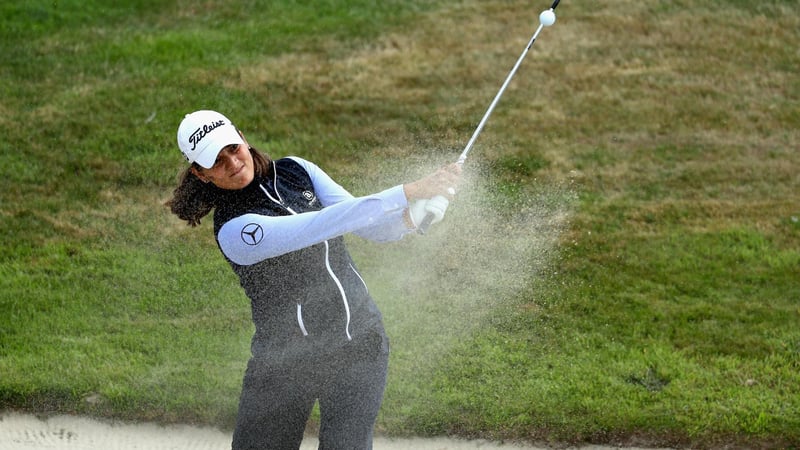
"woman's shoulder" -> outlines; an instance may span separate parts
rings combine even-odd
[[[276,166],[299,166],[307,170],[313,167],[316,167],[316,165],[310,161],[298,156],[290,155],[282,158],[275,161]]]
[[[313,163],[303,158],[295,156],[288,156],[274,161],[275,167],[279,178],[292,178],[313,179],[315,173],[320,169]]]

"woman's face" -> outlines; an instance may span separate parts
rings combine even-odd
[[[209,169],[193,167],[192,170],[197,177],[206,182],[211,182],[221,189],[232,190],[242,189],[250,184],[254,178],[254,165],[252,155],[247,144],[234,144],[224,147],[219,153],[213,166]]]

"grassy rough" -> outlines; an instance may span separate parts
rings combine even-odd
[[[391,376],[378,426],[386,434],[449,434],[511,440],[731,448],[792,448],[800,446],[800,308],[800,161],[798,133],[800,6],[797,1],[573,1],[559,5],[557,25],[544,31],[497,108],[466,165],[468,182],[444,222],[427,236],[383,247],[352,240],[353,250],[385,315],[393,346]],[[535,27],[530,2],[359,1],[265,2],[127,0],[118,2],[29,0],[1,4],[0,47],[0,247],[0,408],[231,426],[252,330],[247,301],[216,249],[209,226],[190,231],[161,208],[183,164],[173,143],[176,124],[190,109],[215,108],[230,114],[255,146],[275,156],[299,154],[315,161],[358,194],[401,182],[456,156]]]

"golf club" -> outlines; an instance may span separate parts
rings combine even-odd
[[[533,45],[541,31],[544,27],[548,27],[554,24],[556,19],[554,11],[561,0],[555,0],[549,9],[542,12],[539,16],[539,20],[540,24],[527,45],[521,54],[485,113],[471,137],[457,160],[457,164],[463,164],[466,160],[468,155],[471,150],[474,143],[484,127],[487,121],[529,50]],[[435,216],[431,213],[428,213],[418,227],[416,231],[420,234],[425,234]],[[455,191],[452,187],[449,194],[454,195]]]

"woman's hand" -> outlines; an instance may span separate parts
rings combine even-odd
[[[409,202],[420,199],[429,199],[439,195],[443,196],[449,200],[453,199],[457,187],[460,181],[461,173],[462,169],[461,164],[453,163],[438,169],[433,173],[416,181],[404,184],[403,186],[406,197]]]

